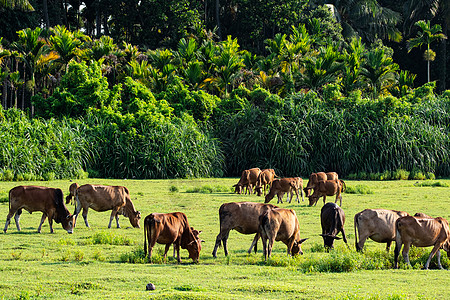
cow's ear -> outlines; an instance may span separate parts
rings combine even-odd
[[[335,236],[330,236],[334,239],[339,240],[342,238]]]
[[[309,239],[307,238],[303,238],[305,239],[301,239],[298,243],[299,244],[301,244],[307,240]]]
[[[200,240],[200,242],[205,243],[205,240]]]

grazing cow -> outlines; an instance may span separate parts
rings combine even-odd
[[[274,170],[272,169],[265,169],[263,170],[262,170],[258,177],[256,184],[255,190],[256,190],[258,196],[262,196],[262,189],[264,189],[264,195],[266,195],[266,191],[267,185],[272,186],[272,183],[274,179],[277,175],[276,175]]]
[[[190,227],[193,234],[196,240],[200,240],[202,242],[204,242],[204,240],[201,240],[200,239],[199,235],[202,231],[197,230],[192,227]],[[176,258],[176,246],[174,242],[173,253],[173,258]]]
[[[258,231],[259,217],[262,213],[277,207],[271,204],[267,204],[250,202],[233,202],[222,204],[219,210],[220,231],[216,238],[214,249],[212,253],[213,257],[217,258],[217,250],[222,241],[226,257],[228,255],[227,240],[228,240],[229,232],[233,229],[243,234],[256,234],[253,241],[252,246],[247,252],[250,253],[254,244],[255,253],[257,249],[256,246],[259,236]]]
[[[40,233],[42,225],[47,217],[49,222],[50,232],[53,233],[52,221],[55,220],[56,223],[61,223],[64,229],[70,234],[73,232],[75,221],[74,217],[67,209],[64,203],[63,193],[61,189],[36,186],[17,186],[9,191],[9,211],[4,229],[5,234],[6,232],[13,214],[18,232],[21,230],[19,220],[23,209],[24,209],[31,213],[37,211],[41,211],[43,214],[38,229],[38,233]]]
[[[346,185],[343,180],[336,179],[334,180],[319,181],[314,190],[313,194],[309,198],[309,206],[316,205],[320,197],[323,197],[323,201],[325,205],[326,200],[326,196],[331,196],[336,195],[335,204],[339,198],[340,202],[340,206],[342,206],[342,197],[341,193],[345,191]]]
[[[244,170],[241,175],[241,177],[238,183],[232,186],[235,187],[235,193],[241,194],[242,193],[244,188],[246,188],[246,190],[245,194],[249,193],[250,196],[253,192],[253,186],[255,185],[259,175],[261,171],[259,168],[253,168],[248,170]]]
[[[305,193],[307,198],[311,195],[311,190],[315,188],[319,181],[332,180],[338,179],[338,174],[335,172],[326,172],[328,173],[322,172],[318,172],[316,173],[312,173],[309,178],[307,186],[303,189]]]
[[[116,220],[117,228],[120,228],[119,221],[119,215],[121,214],[129,218],[131,225],[136,228],[140,228],[139,222],[141,218],[141,213],[135,210],[135,208],[131,200],[128,189],[122,186],[109,186],[88,184],[77,187],[78,185],[75,183],[70,186],[70,195],[66,197],[66,203],[70,203],[71,197],[75,197],[76,202],[74,215],[77,217],[82,208],[83,210],[82,214],[86,226],[90,227],[87,219],[88,209],[91,208],[96,211],[100,212],[112,210],[108,227],[111,228],[112,221],[115,216]]]
[[[144,220],[144,250],[146,258],[148,253],[148,260],[151,262],[152,250],[156,243],[165,244],[164,260],[166,259],[167,253],[173,243],[177,253],[177,259],[178,263],[181,263],[180,252],[180,247],[188,250],[190,258],[196,263],[198,262],[199,256],[201,249],[201,241],[195,235],[192,229],[189,225],[186,215],[181,212],[176,212],[172,213],[153,213],[147,216]]]
[[[354,215],[355,241],[356,251],[362,251],[367,237],[378,243],[386,243],[386,251],[389,252],[392,241],[395,241],[395,223],[398,218],[410,215],[407,212],[394,210],[380,209],[366,209]],[[358,234],[360,240],[358,243]]]
[[[277,203],[283,203],[282,199],[285,193],[288,193],[287,199],[290,203],[289,197],[289,193],[291,193],[291,200],[294,193],[291,192],[295,192],[297,197],[297,201],[300,202],[298,192],[299,188],[299,184],[298,176],[294,178],[285,178],[277,179],[273,180],[272,185],[269,192],[265,197],[265,203],[269,202],[273,199],[276,194],[278,199]],[[300,190],[302,194],[302,200],[303,198],[303,194],[301,188]]]
[[[418,247],[425,247],[434,246],[425,264],[424,269],[428,269],[431,260],[435,254],[437,254],[438,266],[441,270],[443,268],[440,261],[440,248],[447,252],[448,257],[450,257],[450,232],[448,220],[440,217],[435,218],[419,217],[407,216],[398,219],[396,222],[396,245],[394,253],[394,268],[398,268],[398,256],[402,246],[404,244],[402,254],[406,263],[411,266],[409,258],[409,250],[411,245]]]
[[[301,245],[306,239],[300,239],[299,223],[295,211],[291,209],[275,208],[276,209],[269,210],[259,216],[259,231],[263,244],[263,251],[265,260],[271,256],[272,248],[275,241],[281,241],[287,245],[287,254],[290,255],[302,254]]]
[[[337,239],[341,239],[336,235],[340,232],[342,232],[344,242],[348,245],[347,240],[344,229],[345,219],[345,214],[341,207],[334,203],[329,202],[324,205],[321,210],[321,217],[322,235],[324,242],[324,246],[328,249],[333,248],[334,240]]]

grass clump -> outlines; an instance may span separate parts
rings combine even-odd
[[[230,192],[231,190],[232,189],[228,186],[220,185],[204,185],[200,187],[195,187],[187,189],[186,193],[198,193],[207,194],[225,192]]]
[[[135,243],[132,239],[121,235],[117,235],[110,232],[98,232],[100,233],[95,233],[93,236],[88,239],[88,244],[101,244],[120,245],[124,245],[128,246],[130,245],[134,245]]]
[[[120,259],[119,257],[120,262],[124,263],[141,264],[147,263],[147,261],[145,255],[144,250],[142,247],[138,247],[140,248],[135,249],[129,253],[127,253],[121,254]],[[155,262],[155,255],[152,255],[152,261]],[[156,260],[160,261],[159,260],[159,255],[156,255]],[[162,256],[161,258],[161,263],[162,261]]]
[[[440,181],[425,181],[423,182],[422,182],[414,184],[414,186],[419,187],[450,187],[450,185],[444,182]]]
[[[374,193],[370,188],[369,186],[361,184],[359,184],[355,186],[347,186],[345,193],[352,194],[364,194],[362,195],[368,194],[372,194]]]
[[[179,190],[177,186],[173,185],[172,184],[169,188],[169,191],[173,193],[175,192],[179,192]]]

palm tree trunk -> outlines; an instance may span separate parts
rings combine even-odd
[[[46,29],[49,29],[50,27],[49,19],[48,8],[48,4],[47,0],[43,0],[43,9],[44,19],[46,27]]]
[[[440,41],[438,52],[439,50],[439,55],[437,56],[438,62],[438,79],[439,77],[438,84],[438,92],[442,92],[446,90],[446,80],[447,74],[446,76],[447,68],[446,64],[447,52],[446,50],[447,46],[447,41],[448,40],[444,39]],[[446,20],[444,18],[442,25],[442,32],[447,35],[448,29],[448,24]]]
[[[218,31],[218,35],[220,40],[222,40],[222,35],[220,21],[220,1],[218,0],[216,0],[216,19]]]

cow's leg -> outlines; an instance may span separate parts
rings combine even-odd
[[[362,251],[364,246],[364,244],[367,238],[367,236],[363,235],[359,237],[361,238],[360,239],[358,243],[355,242],[355,246],[357,251]]]
[[[326,195],[324,195],[323,198],[323,203],[325,206],[326,200]]]
[[[261,234],[261,238],[263,247],[263,253],[265,262],[267,259],[267,236],[266,236],[263,234]]]
[[[300,191],[302,199],[302,203],[303,202],[305,201],[304,197],[304,193],[302,187],[300,187]]]
[[[225,256],[228,256],[229,252],[228,251],[227,242],[229,235],[229,231],[227,231],[222,240]]]
[[[403,252],[402,250],[402,255],[404,259],[406,264],[410,266],[411,266],[411,264],[409,258],[410,243],[404,243]]]
[[[220,233],[217,235],[215,245],[212,254],[214,258],[217,258],[217,251],[220,246],[222,241],[226,238],[228,238],[229,230],[223,229],[221,227]],[[226,254],[227,256],[227,251],[225,248]],[[224,248],[226,244],[226,242],[225,241]]]
[[[296,199],[298,203],[300,203],[299,198],[298,189],[295,190],[296,195]],[[292,198],[292,193],[291,195],[291,200]]]
[[[397,230],[396,244],[394,252],[394,268],[397,269],[398,269],[398,257],[402,246],[402,242],[400,238],[399,239],[399,234]]]
[[[256,234],[248,251],[249,255],[251,252],[253,247],[255,251],[256,254],[257,250],[257,242],[259,238],[260,234],[259,236],[259,233],[256,233]]]
[[[277,204],[279,203],[283,203],[282,199],[284,195],[284,192],[281,192],[277,193],[277,195],[278,199]],[[289,199],[289,197],[287,197],[287,202]]]
[[[181,237],[180,237],[175,241],[175,245],[177,253],[177,262],[180,263],[181,263],[180,251]]]
[[[275,242],[275,234],[273,237],[269,237],[268,240],[267,256],[270,258],[271,256],[271,254],[274,242]]]
[[[338,200],[340,200],[340,206],[342,206],[342,194],[338,193],[340,194],[336,195],[335,203],[337,203]]]
[[[116,208],[113,208],[110,216],[110,220],[109,223],[108,228],[111,228],[112,221],[117,214],[119,208],[118,207],[114,207]],[[120,228],[119,226],[118,228]]]
[[[40,223],[38,227],[38,233],[41,233],[41,228],[44,222],[47,217],[47,216],[44,212],[43,215],[42,215]]]
[[[438,266],[441,270],[442,268],[442,266],[440,260],[440,250],[439,252],[440,245],[438,244],[436,244],[433,248],[430,254],[424,267],[424,269],[428,269],[431,259],[433,258],[436,253],[439,253],[437,254],[438,262]]]
[[[386,250],[389,254],[390,248],[392,241],[388,241],[386,244]]]
[[[10,224],[10,220],[14,214],[14,211],[10,209],[9,213],[8,213],[4,229],[5,234],[6,233],[9,225]],[[18,227],[18,230],[20,230],[20,227]],[[16,227],[17,225],[19,223],[16,223]]]
[[[88,211],[88,207],[83,207],[83,211],[82,214],[86,227],[90,228],[89,224],[88,223],[87,217]]]
[[[119,220],[119,216],[118,212],[115,216],[117,228],[120,228]]]
[[[291,254],[292,252],[292,248],[295,241],[295,240],[296,239],[292,238],[288,241],[287,248],[287,253],[290,257],[292,254]]]
[[[18,231],[21,231],[20,224],[20,217],[22,213],[22,209],[19,209],[15,214],[14,218],[15,218],[16,227]]]
[[[166,244],[165,246],[164,257],[163,255],[164,259],[164,262],[166,262],[167,256],[167,252],[168,254],[169,249],[172,244],[168,243],[170,244]]]

